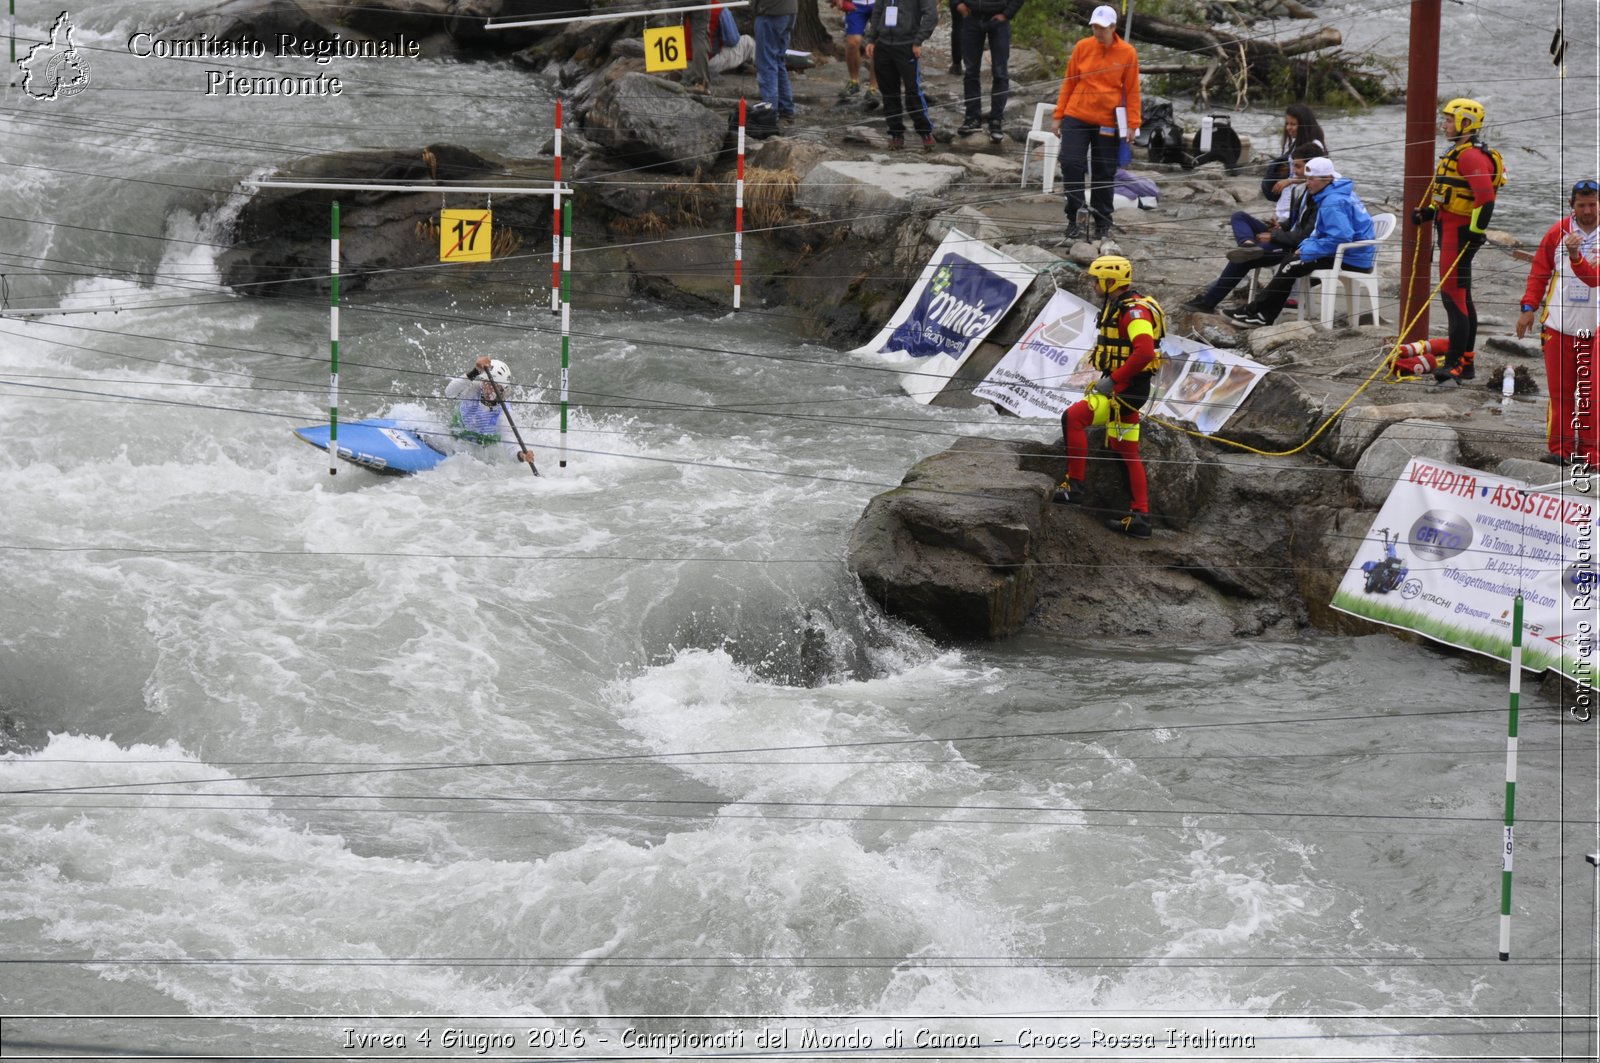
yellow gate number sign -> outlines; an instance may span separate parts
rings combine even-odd
[[[681,25],[670,27],[644,30],[646,72],[678,70],[685,69],[688,63],[685,28]]]
[[[440,262],[488,261],[491,257],[491,210],[454,210],[446,209],[441,211],[440,238]]]

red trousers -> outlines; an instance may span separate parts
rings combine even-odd
[[[1597,447],[1596,416],[1597,390],[1600,386],[1593,337],[1583,338],[1546,329],[1543,333],[1543,350],[1549,390],[1549,403],[1547,415],[1548,450],[1564,457],[1580,455],[1592,465],[1600,464],[1600,451]]]
[[[1110,416],[1111,403],[1101,396],[1092,396],[1098,403],[1087,399],[1073,404],[1061,415],[1068,477],[1081,484],[1086,477],[1088,448],[1087,429],[1092,426],[1107,426],[1106,444],[1121,460],[1129,484],[1131,512],[1149,514],[1147,475],[1138,451],[1139,415],[1138,410],[1118,409],[1116,420]]]

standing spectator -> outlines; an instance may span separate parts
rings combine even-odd
[[[1302,102],[1287,106],[1284,121],[1284,138],[1281,151],[1268,166],[1266,175],[1261,182],[1261,192],[1265,199],[1276,202],[1292,179],[1292,161],[1296,150],[1303,145],[1317,147],[1316,155],[1329,155],[1325,135],[1310,107]]]
[[[963,72],[962,52],[960,41],[963,19],[959,12],[952,10],[951,39],[951,64],[948,72],[954,76],[960,76]]]
[[[1151,538],[1146,470],[1139,455],[1140,409],[1148,399],[1161,356],[1159,344],[1165,333],[1165,318],[1158,303],[1132,289],[1132,263],[1122,256],[1106,255],[1095,259],[1086,270],[1102,302],[1097,343],[1088,356],[1091,365],[1103,374],[1080,401],[1068,407],[1062,416],[1067,473],[1051,500],[1059,504],[1081,504],[1087,464],[1087,428],[1105,426],[1107,445],[1122,462],[1131,495],[1129,515],[1105,521],[1109,528],[1137,538]]]
[[[963,136],[977,132],[983,126],[980,69],[986,44],[990,53],[991,75],[990,108],[988,126],[991,141],[998,143],[1003,140],[1002,124],[1009,95],[1008,65],[1011,40],[1011,23],[1025,0],[952,0],[953,19],[960,28],[958,35],[953,31],[953,45],[964,66],[964,120],[957,133]]]
[[[1065,208],[1068,219],[1066,237],[1070,242],[1085,235],[1077,217],[1084,204],[1083,183],[1086,171],[1091,175],[1090,202],[1096,239],[1105,237],[1111,229],[1115,178],[1119,151],[1116,109],[1124,107],[1130,151],[1141,109],[1138,61],[1134,48],[1116,33],[1117,13],[1111,6],[1097,6],[1089,18],[1091,36],[1078,42],[1068,62],[1052,120],[1052,130],[1060,136],[1060,162],[1064,184]]]
[[[867,56],[874,68],[884,99],[889,149],[900,149],[904,143],[904,116],[908,112],[927,152],[934,148],[933,130],[921,84],[920,61],[923,44],[938,26],[938,0],[878,0],[866,31]]]
[[[848,98],[861,93],[860,77],[863,40],[863,36],[875,5],[874,0],[828,0],[832,5],[843,13],[845,41],[845,55],[848,82],[841,97]],[[868,109],[875,109],[879,102],[877,77],[870,62],[867,67],[868,85],[865,95],[865,102]]]
[[[1439,252],[1440,296],[1447,315],[1449,347],[1444,363],[1434,370],[1435,383],[1459,383],[1473,378],[1477,316],[1471,292],[1471,265],[1493,212],[1497,189],[1505,183],[1504,166],[1499,153],[1478,142],[1486,113],[1481,102],[1459,97],[1443,105],[1438,131],[1453,145],[1441,158],[1422,205],[1411,212],[1413,225],[1434,224]]]
[[[1292,175],[1285,185],[1272,218],[1265,222],[1243,211],[1233,213],[1231,224],[1237,246],[1227,254],[1228,263],[1216,281],[1203,292],[1182,304],[1189,309],[1209,314],[1253,270],[1277,266],[1311,233],[1317,208],[1305,189],[1305,169],[1311,159],[1321,157],[1321,148],[1308,144],[1296,149],[1292,163]]]
[[[755,18],[756,63],[758,90],[763,101],[773,108],[781,122],[793,122],[796,111],[786,60],[798,8],[797,0],[753,0],[752,7]]]
[[[1287,301],[1297,280],[1315,270],[1332,268],[1334,256],[1340,244],[1374,239],[1375,227],[1367,209],[1353,189],[1353,182],[1338,173],[1329,159],[1320,156],[1306,162],[1306,189],[1317,210],[1313,229],[1264,289],[1241,310],[1228,312],[1224,315],[1237,324],[1249,327],[1268,325],[1274,322]],[[1342,269],[1370,273],[1376,258],[1376,248],[1369,245],[1351,249],[1343,258]]]
[[[711,42],[711,20],[712,12],[708,7],[686,13],[684,21],[688,55],[688,65],[682,76],[682,82],[690,92],[701,94],[709,92],[709,76],[708,61],[712,51]]]
[[[1600,182],[1589,178],[1575,183],[1568,201],[1572,213],[1550,228],[1535,251],[1516,326],[1516,336],[1523,337],[1542,308],[1542,337],[1549,395],[1547,422],[1547,452],[1540,460],[1557,465],[1580,459],[1592,467],[1600,463],[1595,410],[1600,367],[1595,358],[1594,333],[1600,326],[1596,286],[1600,284]]]

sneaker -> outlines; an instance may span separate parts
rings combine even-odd
[[[882,98],[880,93],[874,88],[868,87],[865,91],[863,97],[863,106],[865,110],[870,111],[878,110],[882,105]]]
[[[1069,478],[1063,479],[1051,496],[1051,503],[1064,505],[1081,504],[1083,500],[1083,486]]]
[[[889,150],[901,150],[904,146],[904,134],[890,133],[887,139],[887,146]]]
[[[1257,244],[1243,244],[1227,252],[1226,257],[1230,263],[1239,264],[1247,264],[1258,260],[1266,254],[1265,250]]]
[[[1224,316],[1232,322],[1238,325],[1249,328],[1267,326],[1269,323],[1261,313],[1250,310],[1248,305],[1242,309],[1225,311]]]
[[[1185,300],[1180,304],[1183,308],[1197,312],[1210,314],[1216,312],[1216,308],[1199,297],[1192,297]]]
[[[1085,237],[1085,233],[1083,227],[1075,221],[1069,222],[1065,230],[1065,243],[1070,244],[1079,241]]]
[[[936,146],[936,142],[932,133],[922,135],[922,143],[924,152],[932,152]]]
[[[964,72],[961,60],[959,57],[953,60],[949,70],[950,75],[961,76]]]
[[[1108,529],[1139,539],[1148,539],[1152,537],[1152,529],[1146,514],[1131,511],[1126,517],[1105,520],[1105,524]]]
[[[785,114],[780,114],[779,119],[780,123],[784,125],[793,125],[796,120],[796,114],[793,112]]]
[[[1000,122],[990,122],[988,130],[991,142],[997,144],[1004,141],[1005,135]]]
[[[957,135],[962,136],[967,136],[978,132],[983,128],[980,120],[975,118],[966,118],[958,128]]]
[[[1569,460],[1567,457],[1554,452],[1547,452],[1538,459],[1540,462],[1558,466],[1563,466],[1567,464]]]
[[[841,95],[844,99],[858,95],[861,91],[861,86],[859,81],[848,81]]]

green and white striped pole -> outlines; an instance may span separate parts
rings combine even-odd
[[[16,50],[16,27],[15,0],[8,0],[8,33],[10,41],[10,61],[14,72],[17,61]]]
[[[565,469],[567,462],[568,401],[569,391],[571,252],[571,204],[570,199],[562,204],[562,222],[563,238],[562,259],[561,346],[560,395],[560,447],[559,466]]]
[[[1501,907],[1498,960],[1508,961],[1510,954],[1510,931],[1514,838],[1514,809],[1519,706],[1522,665],[1523,610],[1524,600],[1519,590],[1513,608],[1509,687],[1509,704],[1505,796]]]
[[[330,426],[328,451],[330,460],[329,475],[337,475],[337,467],[339,344],[339,283],[340,261],[340,208],[336,200],[331,203],[330,282],[330,383],[329,414]]]

